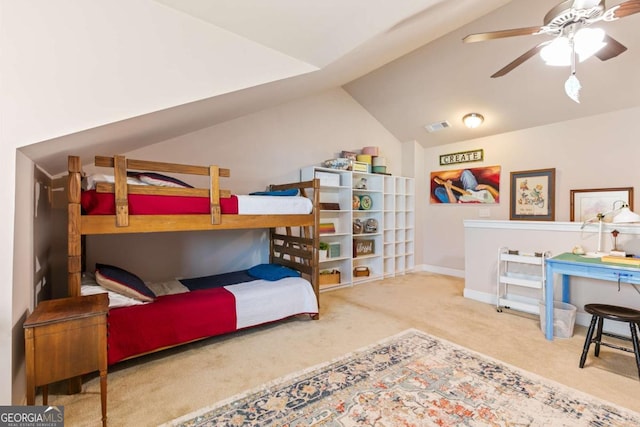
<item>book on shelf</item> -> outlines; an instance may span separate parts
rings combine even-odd
[[[322,234],[331,233],[335,233],[335,227],[334,223],[330,222],[332,223],[320,223],[319,226],[319,232]]]

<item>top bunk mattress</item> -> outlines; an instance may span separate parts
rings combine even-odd
[[[305,197],[297,196],[248,195],[233,195],[227,198],[220,198],[221,214],[257,215],[308,214],[312,212],[313,205],[311,200]],[[204,197],[136,194],[128,194],[128,210],[130,215],[166,215],[189,214],[210,214],[210,203],[209,198]],[[82,191],[81,200],[83,214],[90,215],[115,215],[115,199],[112,193],[99,193],[95,190]]]

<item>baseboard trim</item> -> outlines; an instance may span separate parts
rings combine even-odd
[[[465,274],[464,270],[455,269],[443,267],[432,265],[423,264],[415,267],[414,271],[422,271],[451,276],[461,278],[465,278]]]
[[[465,288],[462,295],[466,298],[485,303],[490,304],[495,306],[497,301],[497,297],[496,295],[469,289]]]

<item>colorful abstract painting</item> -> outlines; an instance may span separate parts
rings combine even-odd
[[[494,204],[499,203],[500,187],[500,178],[501,166],[489,166],[483,167],[436,171],[430,173],[430,203],[471,203]]]

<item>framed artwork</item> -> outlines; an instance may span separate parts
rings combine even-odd
[[[501,166],[488,166],[484,167],[436,171],[430,172],[430,203],[439,204],[449,204],[454,203],[459,204],[476,203],[495,204],[499,203],[500,179]]]
[[[633,187],[623,187],[619,188],[585,189],[570,190],[570,221],[583,222],[595,218],[599,214],[610,213],[604,217],[603,222],[611,222],[613,214],[612,211],[621,207],[623,203],[627,203],[632,211],[633,209]]]
[[[524,220],[555,221],[555,168],[545,169],[511,172],[510,203],[510,220]]]

